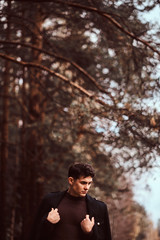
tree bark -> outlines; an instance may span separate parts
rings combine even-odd
[[[22,141],[24,149],[22,149],[23,155],[23,159],[21,172],[23,173],[22,177],[23,181],[22,190],[22,215],[23,222],[21,239],[28,239],[28,234],[30,231],[31,224],[33,220],[36,210],[42,196],[43,192],[43,188],[42,184],[39,179],[39,177],[43,160],[43,137],[41,133],[37,127],[42,124],[44,119],[44,107],[43,103],[44,97],[39,86],[39,82],[38,82],[41,77],[41,73],[36,68],[32,68],[28,70],[30,89],[28,104],[29,112],[32,117],[32,120],[28,120],[28,123],[33,126],[25,132],[25,118],[23,115],[23,124]],[[43,20],[41,12],[41,8],[38,3],[35,9],[34,20],[35,24],[34,31],[34,35],[32,41],[36,47],[42,48],[42,38],[41,33]],[[40,64],[41,62],[41,52],[34,50],[32,50],[32,62]],[[23,96],[23,102],[25,103],[25,99]]]
[[[8,130],[9,110],[9,98],[7,97],[9,92],[9,70],[10,64],[8,60],[6,60],[5,63],[5,69],[3,81],[4,81],[4,89],[3,106],[3,110],[1,128],[1,134],[2,141],[1,145],[0,158],[0,187],[1,191],[0,196],[0,223],[1,221],[0,228],[0,235],[2,239],[6,239],[6,180],[7,176],[6,176],[8,157],[8,134],[9,134]],[[10,18],[11,2],[8,0],[8,10],[7,23],[6,36],[6,40],[10,40],[10,27],[11,23],[10,22]],[[8,50],[6,50],[7,55],[8,54]]]

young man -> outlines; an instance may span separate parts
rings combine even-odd
[[[83,240],[111,240],[111,236],[109,220],[107,208],[106,204],[93,198],[87,194],[92,182],[94,175],[94,171],[90,165],[86,164],[79,163],[72,165],[69,169],[68,174],[68,178],[69,186],[68,190],[63,192],[57,192],[48,194],[43,200],[40,206],[33,229],[31,236],[31,240]]]

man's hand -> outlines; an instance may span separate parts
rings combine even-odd
[[[47,220],[53,224],[55,224],[59,222],[60,220],[60,216],[58,212],[58,209],[57,208],[55,209],[52,208],[50,212],[48,213]]]
[[[93,216],[91,220],[90,221],[89,215],[86,215],[85,219],[83,219],[81,223],[81,227],[83,231],[83,232],[88,233],[90,233],[91,232],[94,225],[94,218]]]

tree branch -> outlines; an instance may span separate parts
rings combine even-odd
[[[65,82],[69,84],[77,89],[87,96],[91,98],[94,97],[93,94],[90,93],[85,89],[76,83],[71,81],[66,77],[58,73],[53,70],[51,70],[45,66],[43,66],[43,65],[31,62],[27,62],[21,61],[16,60],[15,58],[2,53],[0,53],[0,57],[1,57],[8,60],[20,65],[28,67],[33,67],[38,68],[47,72],[59,78]]]
[[[37,47],[31,44],[23,43],[24,42],[8,41],[0,40],[0,43],[4,44],[8,44],[19,45],[29,48],[39,51],[42,53],[44,53],[52,57],[54,57],[62,60],[68,62],[77,69],[85,76],[95,85],[97,89],[103,93],[107,94],[112,100],[115,105],[115,100],[112,95],[101,86],[100,86],[94,78],[83,68],[73,61],[65,57],[59,55],[55,53],[51,53],[48,51]]]
[[[47,72],[59,78],[63,81],[67,83],[73,87],[77,89],[88,97],[92,99],[96,102],[103,106],[116,111],[119,111],[120,116],[123,114],[127,115],[129,118],[130,120],[132,117],[132,121],[133,119],[137,122],[142,121],[144,125],[144,118],[150,128],[154,128],[149,124],[150,122],[150,116],[148,117],[142,116],[137,119],[138,113],[138,111],[133,111],[133,109],[130,109],[130,110],[126,108],[118,109],[117,107],[108,105],[108,104],[96,96],[92,94],[82,87],[76,83],[71,81],[66,77],[40,64],[29,62],[19,61],[12,57],[4,54],[2,53],[0,53],[0,57],[1,57],[8,60],[20,65],[28,67],[33,67],[38,68]],[[154,127],[155,128],[159,129],[160,128],[157,123]],[[105,112],[101,114],[104,116],[105,116]],[[19,104],[21,104],[20,101]],[[25,108],[24,110],[26,111]]]
[[[132,33],[122,27],[120,23],[115,20],[115,19],[105,12],[98,9],[94,7],[83,5],[77,3],[69,2],[58,0],[56,0],[57,3],[61,3],[72,7],[83,9],[91,12],[95,12],[101,16],[105,17],[106,18],[114,25],[123,32],[133,39],[136,40],[149,48],[153,51],[157,53],[159,56],[160,54],[160,52],[148,43],[147,41],[140,38],[136,36]]]

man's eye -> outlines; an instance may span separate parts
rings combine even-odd
[[[87,183],[85,182],[81,182],[82,185],[87,185]]]
[[[89,184],[87,185],[91,185],[92,182],[86,183],[88,182],[81,182],[81,184],[85,185]]]

